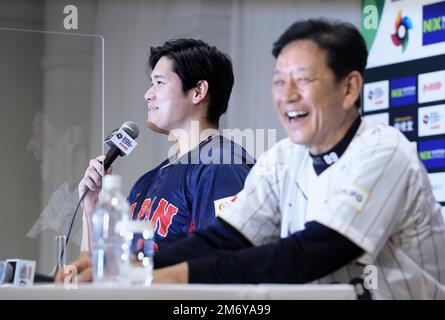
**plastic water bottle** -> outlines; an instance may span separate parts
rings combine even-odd
[[[120,221],[117,227],[125,242],[123,246],[126,250],[126,254],[122,255],[121,266],[121,273],[123,281],[127,283],[127,284],[148,286],[151,284],[153,271],[153,254],[154,256],[153,243],[154,230],[151,222],[133,221]]]
[[[125,240],[120,234],[116,227],[119,221],[127,221],[129,218],[129,205],[126,199],[121,193],[121,180],[119,176],[113,175],[106,175],[103,179],[102,190],[100,194],[98,203],[92,217],[92,245],[93,267],[93,282],[98,283],[111,283],[122,282],[121,269],[122,271],[122,264],[128,260],[128,249],[125,244]]]

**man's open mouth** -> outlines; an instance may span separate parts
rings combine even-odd
[[[289,111],[285,112],[286,117],[291,121],[295,119],[297,119],[305,117],[309,114],[308,112],[300,111]]]

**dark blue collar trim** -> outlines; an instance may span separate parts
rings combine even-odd
[[[352,140],[358,129],[361,123],[361,118],[359,115],[356,120],[355,120],[346,134],[340,142],[332,148],[326,152],[322,154],[318,155],[313,155],[309,153],[312,159],[313,163],[314,171],[315,169],[317,175],[319,175],[331,165],[337,161],[342,155],[345,151]]]

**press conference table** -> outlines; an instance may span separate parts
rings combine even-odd
[[[61,285],[46,284],[24,287],[0,286],[0,300],[24,299],[29,300],[75,300],[79,299],[86,300],[352,300],[356,299],[356,294],[353,286],[344,284],[322,285],[274,285],[270,284],[252,285],[234,285],[168,284],[155,284],[149,287],[123,286],[101,286],[90,284],[79,285],[77,289],[73,288],[68,289]]]

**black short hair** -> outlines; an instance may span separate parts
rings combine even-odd
[[[215,47],[210,46],[202,40],[188,39],[176,39],[165,42],[162,46],[150,47],[149,64],[152,70],[161,57],[165,56],[172,60],[173,64],[173,71],[181,78],[182,90],[185,93],[189,90],[197,85],[199,81],[204,80],[208,81],[209,104],[206,118],[209,123],[218,126],[220,116],[226,112],[231,92],[233,87],[234,79],[232,64],[229,56],[221,52]]]
[[[326,53],[327,65],[334,72],[336,80],[340,80],[356,69],[363,77],[367,62],[368,52],[365,41],[356,27],[349,23],[339,21],[323,19],[310,19],[295,22],[285,31],[273,45],[272,54],[276,59],[284,47],[291,42],[298,40],[309,40],[313,42]],[[360,107],[359,99],[356,103],[357,107]]]

